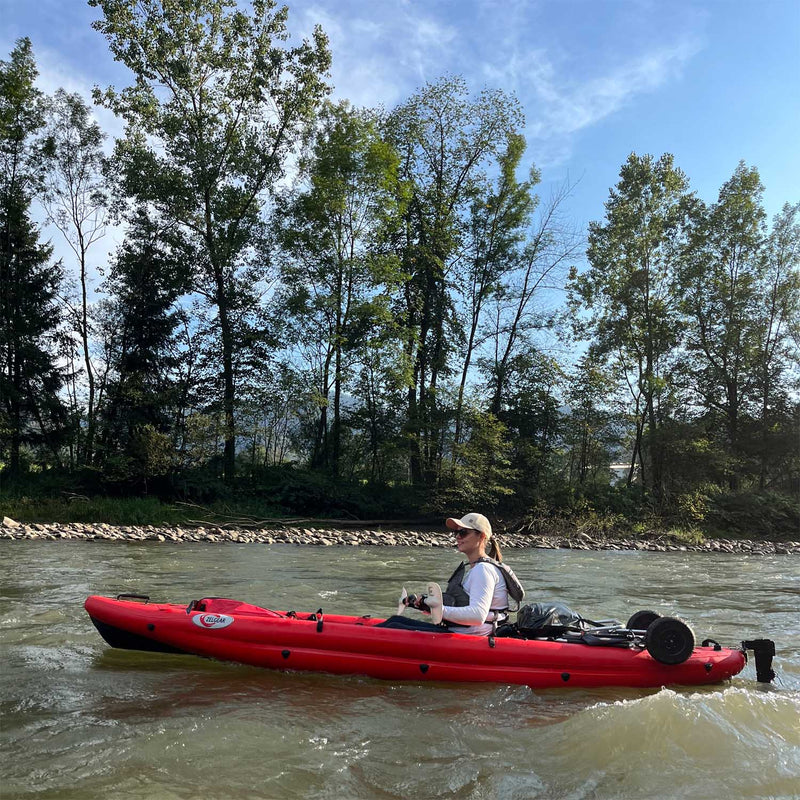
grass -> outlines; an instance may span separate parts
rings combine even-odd
[[[104,523],[115,525],[181,525],[196,514],[176,506],[162,503],[156,498],[113,498],[99,497],[84,499],[23,498],[0,498],[0,517],[7,516],[19,522]]]
[[[85,497],[75,496],[68,498],[24,497],[0,497],[0,518],[6,516],[23,523],[79,523],[96,524],[103,523],[126,526],[165,526],[195,524],[199,521],[209,524],[220,524],[226,522],[251,522],[276,518],[280,516],[274,505],[254,498],[231,504],[219,501],[207,507],[180,503],[165,503],[154,497],[134,498]]]
[[[254,490],[201,506],[161,501],[156,497],[56,496],[32,496],[33,492],[19,496],[8,492],[0,493],[0,519],[5,516],[21,522],[109,524],[124,526],[187,526],[201,522],[209,525],[226,523],[255,524],[262,521],[290,516],[315,517],[332,517],[330,510],[321,510],[319,504],[306,504],[302,502],[282,503],[285,498],[273,487],[260,487],[258,491]],[[647,541],[667,536],[678,544],[695,545],[707,538],[785,540],[798,539],[798,512],[795,501],[775,495],[765,498],[749,495],[731,498],[706,520],[690,522],[648,514],[633,519],[621,514],[584,509],[568,515],[539,511],[524,518],[529,532],[568,536],[578,532],[609,538],[627,538],[633,536]],[[404,505],[385,517],[409,518],[414,515]],[[316,509],[305,513],[290,509]]]

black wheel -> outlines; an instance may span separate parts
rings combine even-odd
[[[646,631],[645,644],[647,650],[653,658],[661,663],[673,665],[682,663],[690,657],[695,645],[695,639],[691,628],[679,619],[671,617],[659,617],[650,624]]]
[[[631,616],[626,625],[626,628],[630,630],[647,630],[651,623],[662,616],[659,613],[648,610],[641,610],[636,612]]]

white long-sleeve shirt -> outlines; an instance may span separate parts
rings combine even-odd
[[[488,635],[492,629],[492,619],[486,621],[491,609],[507,608],[509,604],[506,583],[497,568],[487,562],[479,562],[471,567],[467,567],[466,575],[461,584],[469,596],[469,606],[443,606],[443,618],[445,622],[452,622],[464,627],[451,627],[453,632],[477,635]]]

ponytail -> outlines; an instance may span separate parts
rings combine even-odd
[[[502,562],[502,554],[499,546],[497,542],[495,537],[493,536],[489,541],[487,549],[487,556],[499,562]]]

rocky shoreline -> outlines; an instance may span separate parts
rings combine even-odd
[[[357,530],[328,528],[278,527],[259,529],[230,528],[211,525],[185,527],[125,526],[79,523],[21,523],[5,517],[0,524],[0,539],[123,541],[273,544],[331,546],[408,546],[453,548],[452,536],[443,531],[430,532],[399,529]],[[706,540],[700,543],[688,543],[665,536],[647,539],[602,537],[581,533],[570,536],[508,533],[497,536],[501,547],[506,549],[521,548],[597,550],[632,550],[662,552],[715,552],[757,555],[800,555],[800,541],[779,542],[748,540]]]

